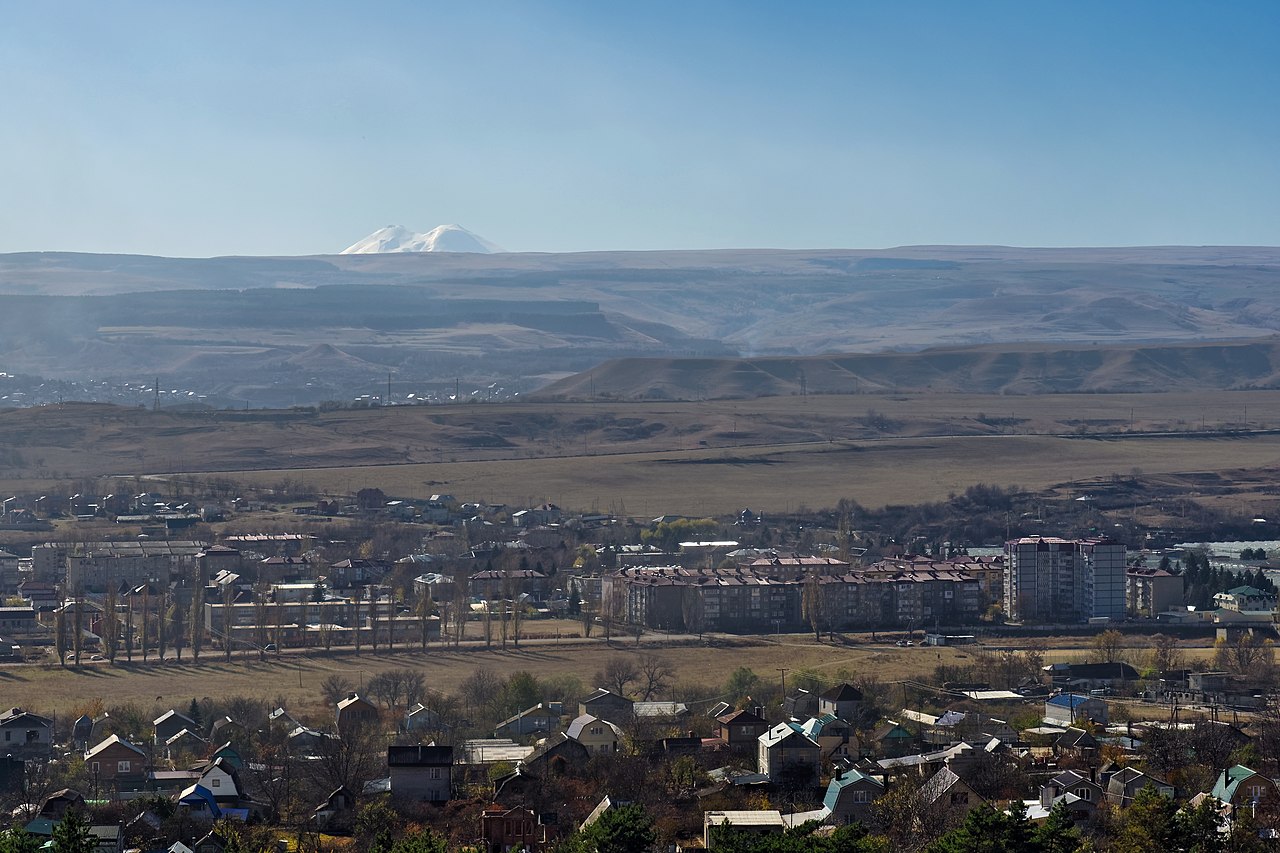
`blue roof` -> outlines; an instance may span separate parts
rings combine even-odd
[[[1231,802],[1241,782],[1255,775],[1256,772],[1242,765],[1236,765],[1221,772],[1210,794],[1225,803]]]
[[[824,806],[834,812],[840,793],[844,788],[864,781],[869,782],[878,787],[883,788],[883,783],[873,777],[866,775],[855,769],[851,769],[841,776],[833,777],[830,781],[823,800]]]
[[[1047,704],[1061,707],[1065,707],[1073,709],[1077,707],[1090,699],[1090,697],[1080,694],[1068,693],[1064,693],[1047,700]]]

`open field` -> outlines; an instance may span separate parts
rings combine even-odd
[[[361,655],[345,654],[323,657],[287,655],[265,663],[237,658],[229,664],[207,650],[200,664],[87,664],[78,669],[49,666],[13,666],[0,668],[0,687],[8,707],[17,705],[48,713],[66,713],[98,697],[108,704],[127,702],[164,709],[192,698],[244,695],[271,701],[281,698],[297,709],[320,704],[320,683],[330,675],[341,674],[357,685],[379,671],[406,666],[423,670],[429,689],[451,694],[477,668],[487,668],[500,676],[527,669],[541,676],[574,675],[589,687],[608,654],[631,655],[655,650],[655,645],[616,640],[611,650],[602,640],[526,644],[518,650],[442,649]],[[884,645],[846,646],[817,644],[804,635],[785,635],[780,638],[744,638],[717,645],[692,644],[661,647],[660,652],[675,669],[677,684],[719,685],[739,666],[748,666],[765,679],[781,679],[781,666],[791,671],[808,666],[833,675],[843,668],[856,675],[866,673],[887,680],[928,675],[938,663],[964,660],[964,649],[898,648]]]
[[[1169,394],[1012,396],[959,394],[810,396],[682,403],[536,403],[401,407],[327,412],[275,411],[177,413],[81,404],[0,411],[0,490],[17,493],[47,489],[60,482],[140,476],[233,480],[271,487],[285,480],[328,494],[348,495],[367,485],[410,499],[444,491],[467,498],[516,503],[549,499],[572,509],[614,510],[640,516],[662,513],[719,514],[747,507],[768,512],[832,505],[843,496],[869,506],[937,500],[979,482],[1043,489],[1122,474],[1172,475],[1167,487],[1192,492],[1204,472],[1221,472],[1242,513],[1260,511],[1254,503],[1280,466],[1280,391],[1243,391]],[[141,484],[98,483],[105,491]]]
[[[377,485],[389,494],[423,497],[437,491],[519,505],[549,500],[567,507],[618,512],[640,517],[669,513],[705,516],[731,514],[747,506],[757,511],[781,512],[833,506],[844,497],[870,507],[941,500],[976,483],[1015,484],[1037,490],[1141,469],[1146,474],[1280,468],[1280,435],[1228,439],[1161,438],[1097,440],[1040,436],[944,437],[757,447],[726,451],[695,450],[511,461],[449,463],[301,471],[234,472],[234,479],[268,485],[288,474],[323,492],[345,493],[365,485]]]

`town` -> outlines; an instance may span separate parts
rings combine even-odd
[[[15,815],[14,844],[80,838],[89,850],[489,850],[889,850],[942,849],[974,834],[1032,838],[1043,850],[1134,849],[1174,836],[1241,850],[1263,844],[1280,822],[1274,649],[1277,597],[1266,546],[1134,545],[1086,530],[1023,532],[993,546],[897,540],[859,525],[848,505],[801,521],[742,510],[731,518],[637,518],[539,504],[494,506],[470,495],[398,500],[371,486],[339,499],[190,481],[137,491],[103,493],[12,495],[0,504],[7,549],[0,552],[0,674],[14,700],[0,719],[6,750],[0,799]],[[147,690],[148,675],[181,671],[188,696]],[[212,687],[234,670],[259,681],[241,693]],[[959,500],[1004,502],[1001,489],[979,488]],[[53,679],[77,679],[74,696],[58,701]],[[540,664],[546,654],[569,656],[571,672]],[[95,689],[96,673],[127,678]]]

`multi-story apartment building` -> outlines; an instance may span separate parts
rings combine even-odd
[[[357,602],[353,599],[332,599],[318,601],[304,600],[223,603],[205,602],[205,627],[219,645],[228,638],[237,643],[260,644],[260,640],[296,644],[321,645],[327,642],[340,645],[354,642],[357,627],[362,643],[372,643],[375,629],[380,642],[392,635],[397,643],[420,641],[423,621],[419,616],[400,615],[398,603],[388,598]],[[437,640],[440,634],[439,617],[426,617],[428,640]]]
[[[1126,569],[1126,607],[1128,615],[1138,617],[1155,618],[1161,613],[1182,605],[1184,600],[1183,578],[1168,571],[1157,568],[1139,566]]]
[[[45,543],[32,547],[32,568],[34,580],[50,583],[61,583],[70,591],[105,592],[108,586],[131,585],[152,582],[167,583],[173,574],[194,571],[198,556],[205,549],[205,543],[185,540],[125,540],[82,543]]]
[[[960,570],[912,565],[909,561],[901,565],[885,563],[837,574],[813,573],[799,566],[784,567],[763,565],[718,569],[689,569],[681,567],[627,568],[603,576],[604,600],[616,603],[617,615],[630,623],[675,630],[715,630],[763,633],[808,628],[816,622],[825,629],[915,628],[972,623],[979,619],[986,607],[979,581]]]
[[[1005,607],[1010,618],[1023,621],[1052,622],[1068,622],[1099,618],[1123,618],[1126,610],[1125,580],[1126,550],[1124,545],[1109,539],[1068,540],[1049,537],[1028,537],[1007,542],[1005,548]]]

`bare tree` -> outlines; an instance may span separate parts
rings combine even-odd
[[[378,650],[380,621],[379,616],[379,602],[376,591],[371,587],[369,593],[369,619],[371,640],[370,641],[372,652],[376,655]]]
[[[596,675],[597,683],[621,696],[626,696],[629,688],[640,676],[640,669],[632,659],[623,655],[613,655]]]
[[[361,616],[362,604],[364,596],[364,589],[360,587],[356,587],[352,593],[352,600],[354,616],[353,621],[354,641],[355,652],[358,657],[361,652]]]
[[[168,622],[168,618],[171,608],[169,604],[170,598],[169,593],[163,593],[157,603],[156,636],[159,660],[163,662],[166,654],[170,632],[170,626]]]
[[[73,616],[72,640],[73,660],[76,665],[80,665],[83,640],[83,615],[84,605],[83,590],[77,587]]]
[[[102,639],[106,656],[109,662],[114,663],[118,652],[120,632],[118,606],[118,591],[113,585],[108,591],[104,605],[104,612],[102,622]]]
[[[638,688],[644,701],[649,701],[656,698],[670,683],[674,676],[674,671],[667,660],[656,654],[644,654],[638,660]]]
[[[429,584],[424,584],[425,589],[423,594],[417,600],[415,611],[415,615],[418,621],[421,648],[424,652],[428,647],[430,620],[434,609],[434,605]]]
[[[261,586],[254,591],[254,611],[255,639],[260,661],[266,661],[266,646],[268,642],[268,609],[267,592],[265,588]]]
[[[55,612],[55,647],[61,666],[65,666],[68,647],[68,629],[65,602]]]
[[[1115,662],[1124,643],[1124,634],[1114,629],[1108,629],[1095,636],[1092,643],[1095,653],[1102,662],[1111,663]]]
[[[222,612],[223,616],[222,625],[224,656],[224,660],[229,663],[232,655],[232,639],[235,620],[233,612],[235,596],[235,591],[231,584],[224,582],[222,589]]]
[[[126,608],[125,637],[124,637],[126,656],[127,661],[131,664],[135,639],[134,596],[130,594],[127,595]]]
[[[188,621],[190,635],[189,641],[193,663],[198,664],[204,638],[204,587],[203,578],[197,571]]]
[[[348,727],[340,737],[336,735],[321,738],[315,750],[315,758],[307,764],[314,779],[325,790],[334,790],[342,786],[351,791],[361,791],[367,782],[380,776],[385,765],[386,739],[378,725]]]
[[[1169,635],[1158,634],[1151,638],[1150,665],[1158,674],[1180,669],[1184,658],[1177,638]]]
[[[339,674],[333,674],[325,678],[321,683],[320,687],[322,695],[326,704],[332,706],[347,696],[352,690],[354,686],[350,680]]]

